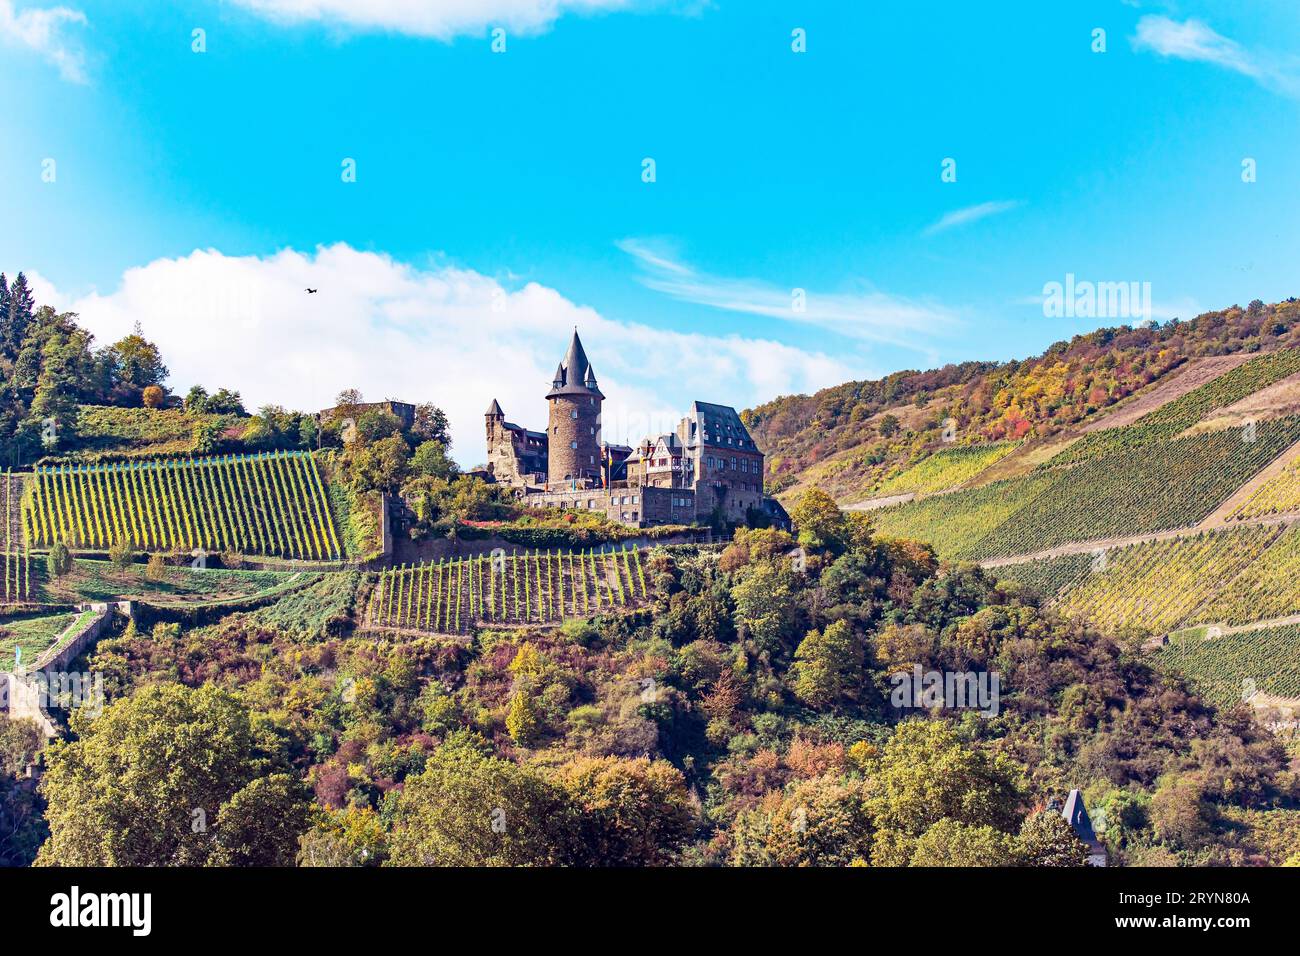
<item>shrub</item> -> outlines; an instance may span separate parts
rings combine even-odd
[[[145,574],[146,579],[152,582],[159,582],[165,579],[166,573],[166,566],[162,553],[155,552],[150,555],[147,562]]]
[[[155,409],[162,407],[165,398],[165,394],[162,388],[156,385],[150,385],[143,390],[142,397],[142,403],[146,408]]]
[[[47,554],[47,571],[50,578],[56,578],[61,576],[71,569],[72,557],[68,549],[62,540],[56,540]]]
[[[127,537],[119,535],[109,549],[109,559],[116,566],[120,568],[128,568],[134,563],[135,555],[133,545]]]

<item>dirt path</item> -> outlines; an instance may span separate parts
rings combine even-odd
[[[912,492],[896,495],[869,499],[842,506],[841,511],[870,511],[908,502],[915,498],[916,494]]]

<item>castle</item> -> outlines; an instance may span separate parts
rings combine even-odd
[[[635,449],[601,440],[601,409],[604,397],[576,330],[547,392],[548,422],[546,432],[533,431],[508,421],[495,398],[486,412],[487,468],[493,480],[511,485],[527,506],[600,510],[613,520],[636,526],[669,523],[751,524],[760,520],[784,526],[789,520],[779,503],[763,494],[764,458],[733,407],[695,401],[674,432],[643,439]]]

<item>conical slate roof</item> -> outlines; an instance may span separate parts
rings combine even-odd
[[[497,417],[502,416],[503,418],[504,413],[496,399],[493,399],[491,404],[486,413],[487,416]]]
[[[555,383],[547,398],[557,395],[574,395],[595,393],[598,397],[603,397],[599,391],[593,370],[575,328],[568,350],[556,373]]]
[[[1069,793],[1062,815],[1071,826],[1080,839],[1088,843],[1096,842],[1096,837],[1081,794],[1077,788]]]

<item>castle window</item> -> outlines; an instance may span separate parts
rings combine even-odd
[[[575,420],[579,417],[578,415],[578,411],[575,409],[571,411],[571,418]]]
[[[639,504],[639,496],[633,495],[631,498],[631,504]]]
[[[575,441],[571,441],[570,445],[572,450],[576,450],[578,446],[577,442]]]

